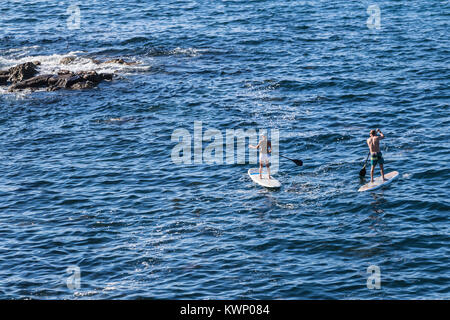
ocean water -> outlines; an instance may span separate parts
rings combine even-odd
[[[0,1],[0,70],[28,61],[41,60],[40,73],[63,69],[114,72],[118,77],[92,90],[8,93],[6,87],[0,87],[0,298],[5,299],[442,299],[450,299],[449,218],[449,29],[450,5],[448,1],[343,1],[266,1],[168,1],[7,1]],[[177,128],[193,134],[194,122],[202,122],[204,132],[208,129],[279,130],[279,153],[305,161],[301,168],[282,158],[276,176],[283,184],[279,190],[269,190],[253,184],[246,172],[255,164],[175,164],[170,156],[175,144],[170,138]],[[387,137],[382,143],[386,171],[399,170],[400,178],[388,187],[368,194],[356,192],[363,183],[358,175],[368,151],[365,141],[371,128],[380,128]],[[368,266],[379,267],[380,289],[368,289]],[[138,64],[93,64],[91,58],[102,60],[121,58]],[[60,65],[60,59],[71,55],[77,58],[71,65]]]

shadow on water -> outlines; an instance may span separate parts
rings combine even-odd
[[[387,202],[383,196],[382,194],[373,192],[371,194],[372,198],[373,196],[374,201],[370,203],[371,207],[372,207],[371,209],[377,214],[383,214],[384,212],[383,208],[382,210],[383,205],[387,203]]]

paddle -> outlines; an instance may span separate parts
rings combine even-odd
[[[368,159],[370,155],[370,152],[369,152],[366,159],[363,167],[360,171],[359,173],[360,177],[365,177],[366,173],[366,169],[365,168],[367,164]]]
[[[301,160],[292,159],[282,155],[279,155],[282,157],[290,160],[294,162],[296,165],[301,166],[303,165],[303,161]]]

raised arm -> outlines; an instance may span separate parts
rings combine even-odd
[[[384,139],[385,137],[383,133],[382,133],[380,129],[377,129],[378,133],[379,131],[380,136],[379,137],[380,139]]]

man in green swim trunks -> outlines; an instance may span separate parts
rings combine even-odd
[[[383,169],[384,160],[381,153],[379,144],[381,139],[384,139],[384,136],[380,129],[375,129],[377,130],[371,130],[370,133],[370,138],[367,139],[367,143],[369,147],[371,158],[371,181],[373,184],[374,180],[373,176],[374,174],[374,170],[376,165],[379,164],[380,168],[381,174],[383,181],[387,181],[384,177],[384,167]],[[378,137],[377,132],[381,133]]]

